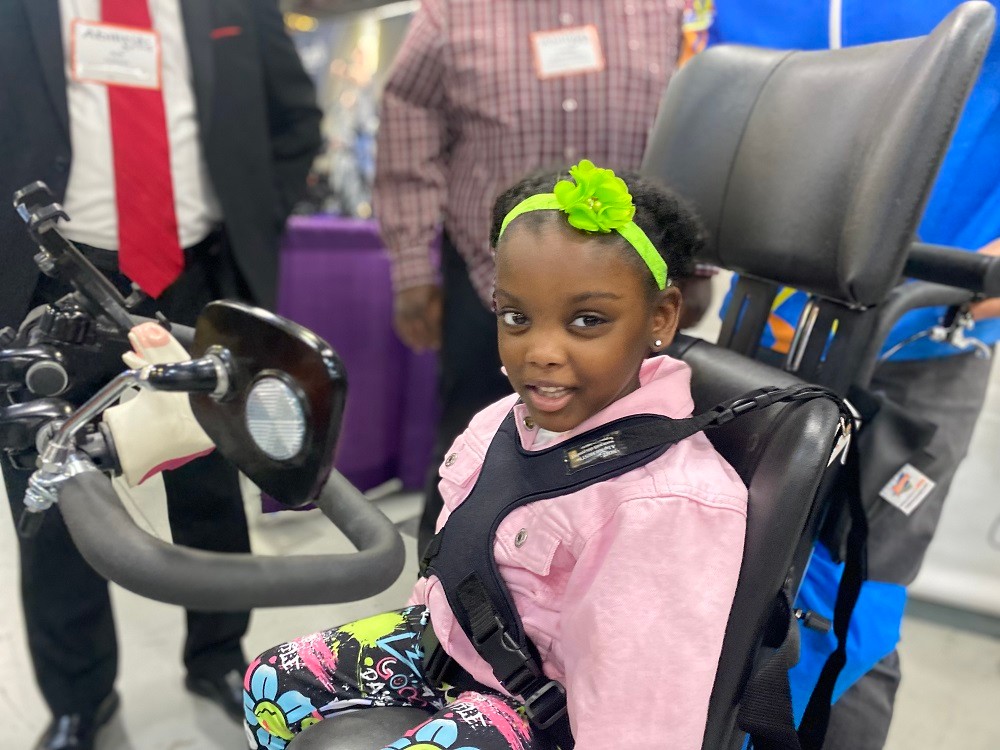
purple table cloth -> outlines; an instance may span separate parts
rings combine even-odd
[[[408,490],[423,486],[432,447],[436,420],[436,358],[431,354],[415,355],[399,341],[392,328],[393,300],[389,271],[390,261],[373,220],[323,216],[292,217],[282,247],[278,313],[314,331],[331,345],[345,364],[348,380],[347,402],[335,465],[353,483],[364,491],[398,476]]]

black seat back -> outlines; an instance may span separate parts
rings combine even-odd
[[[777,592],[790,580],[792,591],[797,586],[809,557],[819,504],[814,501],[838,432],[839,410],[831,400],[824,399],[775,406],[749,413],[706,433],[720,454],[731,464],[749,488],[748,522],[741,571],[711,699],[704,750],[738,747],[742,736],[735,728],[736,711]],[[803,383],[798,378],[701,340],[680,336],[669,351],[692,367],[692,389],[696,413],[755,389],[773,385],[784,387]]]
[[[964,104],[992,38],[994,9],[987,1],[959,5],[929,36],[837,50],[794,52],[721,45],[697,56],[674,77],[667,91],[645,157],[643,170],[664,180],[695,205],[710,231],[703,259],[740,273],[748,281],[735,297],[719,343],[753,357],[779,284],[792,286],[832,302],[832,312],[813,321],[808,336],[800,337],[803,359],[788,366],[805,379],[846,391],[842,376],[856,362],[859,344],[868,341],[875,314],[860,315],[859,308],[875,308],[897,283],[932,185]]]

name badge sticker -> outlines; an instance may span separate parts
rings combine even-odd
[[[160,42],[158,33],[152,30],[76,19],[71,24],[71,76],[77,82],[96,83],[150,89],[159,89],[161,85],[160,70]]]
[[[532,33],[531,38],[537,77],[542,80],[551,78],[602,71],[605,67],[605,62],[596,25],[590,25]]]

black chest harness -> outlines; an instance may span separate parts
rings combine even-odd
[[[707,428],[719,426],[748,411],[778,403],[832,396],[826,389],[810,386],[757,391],[686,419],[672,419],[657,415],[638,415],[616,420],[549,448],[530,452],[521,447],[513,411],[507,415],[487,451],[482,468],[472,491],[428,544],[422,562],[421,575],[438,577],[454,615],[480,656],[490,665],[499,683],[511,694],[522,698],[528,718],[536,730],[562,750],[573,748],[564,687],[543,673],[538,651],[526,634],[510,593],[499,572],[493,550],[498,526],[511,512],[530,503],[569,494],[636,469],[664,454],[671,446]],[[432,682],[450,681],[455,672],[462,672],[430,634],[431,642],[425,644],[426,678]]]

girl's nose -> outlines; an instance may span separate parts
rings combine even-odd
[[[565,348],[560,344],[557,336],[547,335],[543,332],[533,332],[529,341],[526,353],[526,363],[539,367],[547,368],[564,364],[566,360]]]

